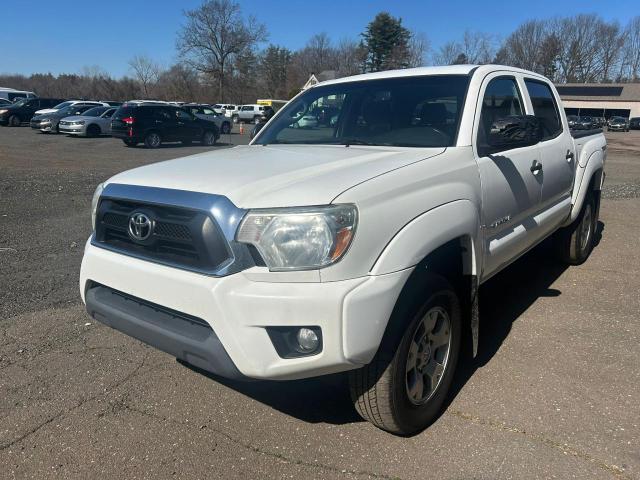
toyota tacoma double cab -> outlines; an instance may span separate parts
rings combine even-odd
[[[427,427],[442,410],[464,343],[475,356],[482,321],[478,313],[478,286],[551,235],[560,260],[569,264],[582,264],[593,250],[607,146],[601,130],[571,132],[554,84],[539,74],[511,67],[458,65],[372,73],[323,82],[298,94],[263,127],[249,145],[199,154],[138,168],[116,175],[97,187],[92,203],[93,232],[85,247],[79,286],[89,314],[96,320],[171,354],[184,362],[225,378],[290,380],[348,371],[351,394],[357,412],[377,426],[395,434],[411,434]],[[294,127],[301,117],[320,108],[330,108],[336,119],[302,129]]]

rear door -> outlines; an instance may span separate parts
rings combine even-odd
[[[538,212],[542,186],[541,180],[532,168],[539,162],[538,148],[534,146],[523,147],[502,151],[491,151],[486,148],[492,123],[501,118],[513,115],[522,115],[526,113],[522,86],[514,75],[497,72],[487,76],[483,82],[475,115],[476,121],[474,127],[475,149],[482,185],[482,229],[485,252],[485,263],[483,267],[483,277],[487,278],[530,247],[530,232],[535,229],[534,215]]]
[[[540,224],[552,223],[554,227],[558,220],[558,216],[565,216],[569,213],[571,206],[571,193],[575,171],[574,145],[567,125],[563,125],[558,105],[559,101],[555,96],[553,91],[547,82],[525,76],[524,81],[531,104],[532,112],[540,121],[542,129],[542,139],[538,146],[542,168],[540,176],[542,180],[541,203],[541,210],[546,213],[540,217]],[[541,225],[546,231],[547,225]]]

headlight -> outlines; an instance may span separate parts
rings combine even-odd
[[[6,109],[0,109],[0,115],[2,115],[8,112],[8,110]]]
[[[104,188],[104,184],[100,183],[96,188],[92,198],[91,207],[92,227],[95,232],[96,222],[96,218],[98,203],[101,194]]]
[[[315,269],[325,267],[339,260],[347,250],[353,238],[357,222],[357,208],[353,205],[330,205],[326,206],[273,209],[258,209],[249,211],[240,225],[236,238],[240,242],[254,245],[271,271]]]
[[[85,121],[74,121],[76,122],[71,122],[75,125],[84,125],[85,123]]]

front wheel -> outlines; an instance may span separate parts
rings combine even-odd
[[[558,255],[563,262],[572,265],[578,265],[585,262],[593,249],[595,233],[598,219],[597,216],[597,205],[594,193],[590,191],[585,199],[582,209],[578,217],[571,225],[560,230],[556,233],[555,242]]]
[[[8,120],[8,122],[9,126],[14,127],[19,127],[21,123],[20,118],[16,115],[11,115]]]
[[[397,306],[389,321],[392,329],[394,325],[404,325],[397,334],[386,333],[379,349],[371,363],[360,369],[350,372],[349,377],[351,395],[356,409],[361,416],[383,430],[402,435],[412,434],[421,431],[433,422],[439,414],[453,379],[460,349],[461,337],[461,309],[459,299],[453,288],[442,276],[430,275],[425,285],[426,290],[418,293],[418,298],[423,297],[424,301],[408,300],[414,305]]]

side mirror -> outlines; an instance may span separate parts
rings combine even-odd
[[[534,145],[542,139],[541,126],[539,119],[531,115],[524,115],[522,116],[509,116],[498,119],[493,122],[488,133],[487,140],[489,153]]]

